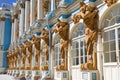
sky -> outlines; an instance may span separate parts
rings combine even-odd
[[[16,2],[16,0],[0,0],[0,7],[1,7],[2,3],[6,2],[5,3],[13,4],[11,3]]]

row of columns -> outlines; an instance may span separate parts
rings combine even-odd
[[[19,37],[25,32],[29,29],[29,28],[36,20],[40,20],[44,18],[43,17],[46,15],[43,13],[47,13],[44,11],[44,7],[43,6],[45,1],[48,1],[46,0],[25,0],[25,2],[23,2],[19,3],[20,7],[20,15],[14,14],[13,12],[12,23],[12,34],[11,43],[14,43],[12,42],[17,40],[15,39],[17,39],[15,35],[17,34],[15,33],[19,33]],[[48,4],[50,3],[49,1],[47,5],[45,5],[45,9],[47,6],[47,8],[52,7],[50,8],[52,9],[48,11],[52,11],[55,10],[56,6],[59,6],[57,5],[61,2],[57,0],[51,0],[51,6]],[[19,29],[15,27],[18,27],[18,24],[19,26]],[[16,32],[16,29],[20,31]],[[18,17],[19,19],[19,24],[18,23]],[[18,11],[14,12],[17,13],[17,12]],[[13,17],[16,16],[17,15],[17,17]],[[63,0],[62,2],[64,2]]]

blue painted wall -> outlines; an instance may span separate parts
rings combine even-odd
[[[75,0],[64,0],[66,4],[70,4]]]
[[[11,40],[11,25],[12,27],[11,19],[10,18],[6,18],[5,22],[4,31],[4,49],[3,58],[3,62],[2,67],[6,68],[7,66],[7,57],[6,59],[7,55],[7,51],[9,48]]]
[[[7,63],[7,56],[8,52],[4,52],[3,55],[3,61],[2,59],[3,63],[2,66],[3,68],[7,68],[8,64]]]
[[[6,18],[5,22],[4,33],[4,50],[8,50],[11,40],[11,24],[12,26],[11,19],[10,18]]]

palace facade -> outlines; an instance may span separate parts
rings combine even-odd
[[[41,80],[120,80],[120,0],[82,0],[84,1],[78,0],[16,0],[16,4],[12,5],[10,10],[8,11],[10,15],[11,24],[6,23],[7,28],[12,27],[4,32],[12,32],[6,34],[7,38],[5,42],[10,44],[9,49],[5,50],[6,58],[8,65],[6,69],[8,75],[20,77],[24,77],[27,79],[36,80],[40,79]],[[4,18],[4,22],[7,18],[7,17],[0,17],[1,24]],[[9,36],[7,36],[11,34],[11,38],[8,37]]]

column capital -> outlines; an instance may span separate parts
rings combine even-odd
[[[0,21],[5,21],[6,18],[4,17],[0,17]]]

